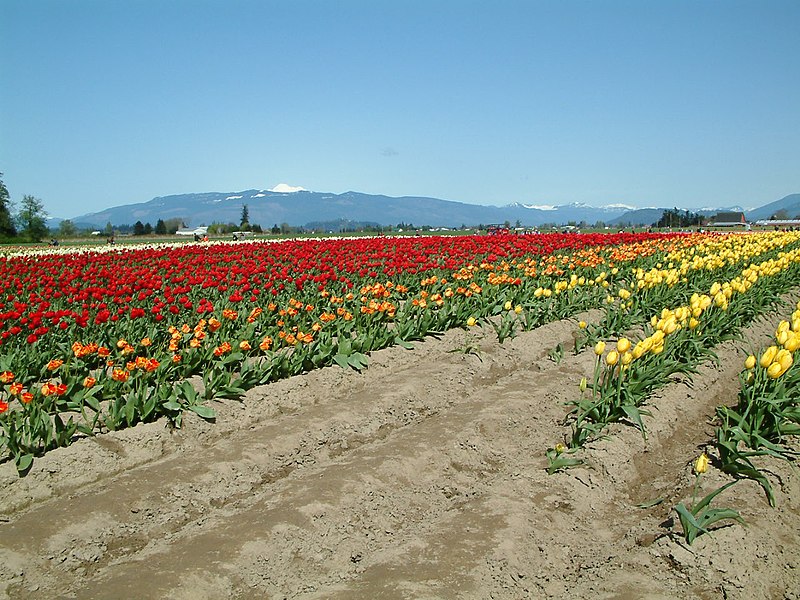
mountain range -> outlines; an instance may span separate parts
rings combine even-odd
[[[188,226],[194,227],[214,223],[239,223],[244,205],[248,206],[249,222],[266,228],[276,224],[287,224],[291,226],[340,222],[372,223],[384,226],[402,223],[454,228],[507,222],[533,228],[547,224],[586,223],[592,225],[600,221],[611,226],[652,224],[660,218],[665,208],[649,208],[641,209],[619,204],[597,207],[576,203],[554,206],[529,205],[517,203],[501,206],[478,205],[427,197],[410,196],[394,197],[349,191],[341,194],[308,191],[282,185],[270,190],[247,190],[233,193],[207,192],[156,197],[148,202],[117,206],[98,212],[81,215],[72,219],[75,224],[102,228],[109,222],[116,226],[133,224],[138,221],[155,225],[158,220],[181,219]],[[767,218],[779,210],[784,209],[793,217],[800,212],[800,194],[794,194],[746,213],[749,219]],[[734,206],[692,211],[710,215],[724,211],[746,212],[740,207]]]

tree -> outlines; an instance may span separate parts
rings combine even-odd
[[[144,234],[144,224],[139,220],[134,224],[133,229],[133,235],[135,236],[139,236]]]
[[[770,220],[788,220],[790,217],[789,212],[785,209],[780,209],[774,213],[770,218]]]
[[[60,222],[59,227],[59,236],[63,238],[68,238],[77,236],[78,231],[76,227],[71,220],[67,219]]]
[[[144,226],[144,234],[147,235],[151,235],[153,232],[153,227],[148,221]]]
[[[0,173],[0,237],[14,237],[17,233],[11,214],[11,202],[9,193],[2,179],[2,173]]]
[[[165,226],[167,233],[171,234],[175,234],[178,229],[186,227],[186,223],[181,219],[183,218],[176,217],[165,220]]]
[[[155,228],[154,233],[158,235],[164,235],[167,233],[167,229],[165,223],[163,219],[159,219],[156,224]]]
[[[681,211],[676,208],[664,210],[659,221],[653,223],[653,227],[685,227],[698,226],[702,224],[703,219],[702,215],[691,212],[687,210]]]
[[[225,235],[241,229],[233,222],[225,223],[212,222],[208,227],[208,233],[212,235]]]
[[[249,210],[247,204],[243,204],[242,209],[240,224],[241,230],[246,230],[249,226]]]
[[[25,195],[22,200],[20,209],[17,215],[17,221],[20,226],[22,232],[29,240],[37,242],[41,241],[49,232],[46,222],[48,215],[41,200],[31,195]]]

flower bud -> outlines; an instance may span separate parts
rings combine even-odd
[[[782,367],[780,363],[776,362],[770,364],[767,369],[767,373],[770,378],[775,379],[779,378],[784,372]]]
[[[772,362],[778,350],[776,346],[770,346],[762,355],[759,363],[762,368],[768,368]]]
[[[702,453],[696,460],[694,464],[694,469],[695,473],[700,474],[705,473],[708,468],[709,460],[706,454]]]

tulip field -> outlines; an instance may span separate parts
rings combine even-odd
[[[634,597],[645,588],[655,597],[788,598],[800,587],[800,482],[794,466],[800,447],[800,231],[743,233],[650,233],[392,237],[194,243],[19,250],[0,253],[0,541],[0,589],[9,597],[49,597],[55,589],[79,597],[326,597]],[[152,583],[130,588],[141,563],[151,557]]]
[[[3,299],[0,315],[0,379],[3,383],[1,452],[13,457],[21,473],[29,468],[35,455],[70,443],[76,434],[90,435],[164,417],[179,425],[185,409],[213,419],[208,399],[240,397],[250,387],[334,363],[359,369],[368,364],[366,353],[393,344],[404,344],[482,318],[502,315],[499,335],[508,335],[518,321],[526,328],[564,317],[600,302],[615,275],[597,268],[631,262],[642,243],[650,253],[666,244],[687,245],[681,238],[657,239],[622,234],[617,236],[525,236],[498,238],[405,238],[234,245],[225,244],[40,254],[6,258],[2,263]],[[185,382],[192,375],[202,375],[203,384],[200,390]],[[582,293],[570,293],[580,284]]]

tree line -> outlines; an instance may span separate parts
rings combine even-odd
[[[132,225],[128,224],[114,225],[109,221],[101,231],[81,230],[69,219],[61,221],[57,229],[50,229],[47,224],[49,215],[45,209],[42,200],[31,195],[24,195],[17,208],[15,206],[0,173],[0,242],[40,242],[49,237],[72,238],[88,234],[101,234],[108,238],[113,238],[117,233],[138,236],[175,234],[178,229],[185,228],[186,224],[182,218],[158,219],[155,225],[138,221]],[[236,231],[251,231],[255,233],[262,233],[261,225],[249,223],[249,208],[244,204],[240,223],[212,223],[208,228],[208,232],[213,235],[229,234]]]

